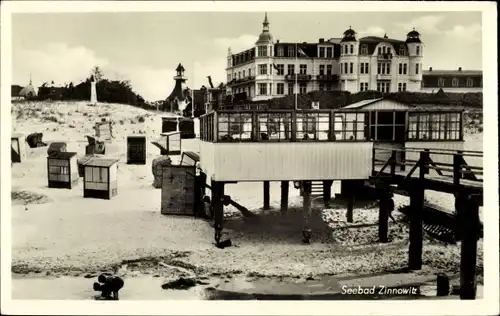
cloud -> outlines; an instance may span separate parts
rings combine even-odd
[[[414,28],[421,33],[428,34],[440,33],[441,31],[439,27],[441,23],[446,17],[442,15],[426,15],[413,19],[406,23],[395,23],[400,27],[404,28],[407,32]]]
[[[232,51],[234,53],[249,49],[254,46],[258,38],[254,35],[246,34],[235,38],[216,38],[213,42],[217,47],[221,49],[225,49],[227,54],[227,50],[230,46]]]
[[[50,43],[43,48],[38,50],[22,50],[13,55],[13,83],[26,83],[31,73],[32,75],[34,84],[40,85],[44,82],[48,82],[53,81],[57,84],[63,84],[71,81],[78,82],[87,78],[92,67],[96,65],[105,66],[109,64],[107,60],[96,56],[93,51],[81,46],[70,47],[65,44],[59,43]]]
[[[358,37],[371,36],[384,36],[384,34],[388,33],[382,27],[376,26],[371,26],[366,29],[359,32],[358,33]]]
[[[455,25],[452,29],[445,32],[446,36],[455,37],[459,38],[465,41],[475,41],[480,42],[482,39],[482,27],[481,25],[476,23],[468,26],[459,25]]]

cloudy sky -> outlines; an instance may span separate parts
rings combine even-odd
[[[57,85],[72,81],[78,83],[88,76],[90,69],[98,64],[103,70],[105,77],[130,80],[134,89],[146,99],[152,101],[166,98],[172,90],[174,71],[179,62],[185,66],[188,86],[197,88],[208,83],[206,76],[211,75],[215,84],[224,81],[227,52],[229,45],[234,53],[252,47],[261,31],[264,12],[139,12],[103,13],[17,13],[12,15],[13,84],[27,85],[31,73],[35,85],[54,80]],[[291,42],[317,42],[319,38],[341,37],[343,31],[350,26],[361,36],[372,35],[383,36],[385,32],[390,38],[405,39],[405,34],[414,27],[422,34],[422,39],[426,47],[424,51],[424,69],[431,67],[435,69],[482,69],[482,25],[480,12],[275,12],[268,12],[271,32],[276,40]]]

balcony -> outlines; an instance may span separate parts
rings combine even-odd
[[[311,75],[303,74],[288,74],[285,76],[285,80],[293,80],[297,79],[297,81],[307,81],[311,80],[312,76]]]
[[[336,82],[340,79],[339,78],[337,75],[320,75],[322,74],[318,75],[317,74],[316,79],[319,81]]]
[[[377,55],[377,59],[380,61],[387,60],[387,61],[391,61],[393,57],[393,55],[391,54],[387,54],[388,53],[384,54],[381,54]]]
[[[390,80],[392,79],[392,75],[390,74],[377,74],[377,80]]]
[[[234,86],[247,83],[253,82],[255,80],[255,76],[246,76],[248,77],[238,79],[234,79],[229,82],[228,81],[228,86]]]

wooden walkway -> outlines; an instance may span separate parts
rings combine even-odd
[[[478,151],[463,151],[422,149],[412,148],[399,149],[374,147],[372,175],[372,180],[382,180],[391,184],[396,184],[403,188],[409,186],[418,184],[422,186],[426,189],[449,193],[455,193],[459,190],[465,190],[475,195],[480,195],[482,200],[483,174],[482,159],[483,153]],[[407,156],[407,153],[418,153],[419,160],[405,160],[403,157]],[[469,156],[481,161],[481,165],[470,165],[466,162]],[[376,159],[376,157],[381,155],[390,157],[386,160]],[[440,159],[433,160],[432,156],[439,156]],[[452,163],[448,162],[444,162],[441,160],[452,161]]]
[[[379,190],[380,199],[379,204],[379,241],[387,242],[388,228],[388,215],[390,211],[391,190],[402,190],[410,196],[410,205],[409,214],[410,219],[409,268],[413,270],[418,270],[422,269],[423,239],[423,226],[425,198],[424,191],[431,190],[454,194],[455,200],[455,211],[452,228],[455,236],[461,240],[460,279],[460,299],[474,299],[476,295],[476,276],[477,242],[482,236],[482,227],[479,217],[479,206],[483,205],[483,172],[482,161],[483,153],[476,151],[461,151],[413,148],[396,149],[392,148],[383,148],[374,146],[371,183]],[[430,217],[436,220],[442,214],[438,212]],[[476,161],[476,165],[467,164],[468,157],[472,161]],[[406,157],[418,157],[417,161],[404,158]],[[389,157],[384,160],[376,157]]]

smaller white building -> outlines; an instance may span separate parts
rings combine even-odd
[[[465,93],[472,92],[482,92],[483,77],[481,70],[464,70],[460,67],[456,70],[434,70],[430,66],[429,70],[424,71],[421,92],[436,93],[441,89],[445,92]]]

